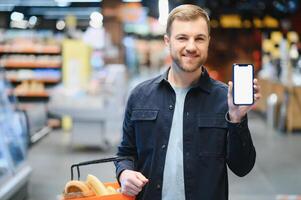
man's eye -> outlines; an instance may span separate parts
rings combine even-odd
[[[204,41],[206,39],[204,38],[197,38],[196,41]]]
[[[183,41],[187,39],[184,37],[179,37],[178,40]]]

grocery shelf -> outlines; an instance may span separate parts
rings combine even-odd
[[[22,79],[14,78],[6,78],[9,82],[16,83],[18,83],[24,81],[36,81],[44,83],[59,83],[61,79],[49,78],[41,78],[43,79],[37,78]]]
[[[48,92],[44,91],[45,92],[36,92],[32,91],[24,92],[17,92],[12,90],[7,93],[10,95],[14,95],[18,97],[28,97],[35,98],[33,97],[42,98],[46,98],[46,97],[48,98],[49,96]]]
[[[49,100],[49,96],[48,91],[51,91],[55,85],[60,83],[62,79],[62,42],[61,37],[55,37],[58,35],[49,29],[49,31],[29,30],[19,30],[9,29],[3,32],[3,39],[0,45],[0,69],[3,68],[5,79],[11,83],[12,90],[8,91],[8,95],[15,96],[21,101],[38,103]]]
[[[12,53],[13,54],[60,54],[61,52],[61,48],[59,47],[42,47],[42,48],[39,46],[31,48],[23,47],[16,48],[14,47],[6,47],[2,45],[0,45],[0,53],[4,53],[8,54]]]
[[[1,65],[6,68],[61,68],[61,64],[54,63],[40,62],[30,62],[18,61],[15,61],[11,62],[5,62]]]

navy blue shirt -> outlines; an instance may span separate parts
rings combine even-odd
[[[183,120],[183,151],[184,171],[185,193],[186,200],[228,200],[228,186],[227,165],[237,176],[244,176],[253,168],[255,161],[256,154],[248,127],[247,116],[239,123],[232,123],[228,120],[227,85],[210,78],[206,70],[203,67],[203,71],[197,83],[191,87],[186,96],[184,105]],[[133,90],[128,100],[123,125],[123,136],[122,141],[118,149],[117,156],[132,156],[135,161],[127,160],[120,161],[115,163],[117,178],[124,169],[135,170],[141,172],[149,181],[138,195],[136,199],[151,200],[161,200],[162,187],[164,166],[166,153],[172,121],[175,102],[175,93],[171,86],[167,80],[168,70],[164,74],[140,84]]]

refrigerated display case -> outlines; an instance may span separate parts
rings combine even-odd
[[[13,108],[9,101],[3,80],[0,75],[0,200],[10,200],[8,199],[18,200],[25,199],[27,195],[27,187],[31,170],[30,166],[26,163],[27,145],[27,134],[22,123],[20,116]]]

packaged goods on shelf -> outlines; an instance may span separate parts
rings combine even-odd
[[[30,97],[32,101],[41,100],[47,100],[48,96],[46,89],[49,90],[56,84],[60,83],[61,79],[62,56],[61,55],[61,40],[57,39],[52,31],[8,30],[4,33],[2,42],[0,45],[0,66],[3,67],[6,72],[6,78],[15,88],[12,93],[19,97],[20,99],[27,98],[27,102]]]

